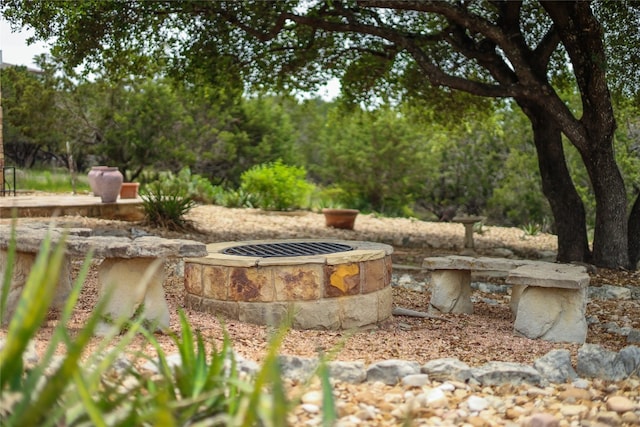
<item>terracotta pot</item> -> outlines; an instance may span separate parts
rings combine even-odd
[[[90,187],[91,190],[95,197],[96,196],[100,196],[96,183],[96,178],[100,171],[106,170],[109,167],[105,166],[93,166],[89,172],[88,175],[88,180]]]
[[[123,182],[120,189],[120,199],[135,199],[138,195],[139,183],[131,182]]]
[[[323,209],[322,211],[325,217],[326,226],[336,228],[352,230],[354,227],[356,217],[360,210],[352,209]]]
[[[116,201],[120,192],[120,189],[123,182],[123,176],[119,171],[117,167],[109,167],[96,173],[96,188],[100,196],[103,203],[112,203]]]

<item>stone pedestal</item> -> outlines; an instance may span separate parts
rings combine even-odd
[[[505,282],[519,287],[516,305],[517,307],[514,331],[528,338],[552,341],[584,343],[587,335],[587,325],[585,315],[587,299],[587,289],[590,279],[584,267],[580,266],[564,264],[538,262],[520,266],[510,272]],[[512,295],[512,309],[514,304]]]
[[[516,316],[521,295],[524,290],[527,287],[523,285],[513,285],[511,290],[510,301],[510,309],[514,317]]]
[[[17,251],[15,255],[13,266],[13,273],[7,297],[6,310],[4,314],[4,318],[0,319],[3,325],[8,323],[16,308],[21,295],[23,291],[36,259],[37,254]],[[62,264],[60,274],[55,292],[53,298],[51,308],[55,310],[61,310],[64,306],[65,302],[71,291],[72,285],[70,261],[65,257]],[[7,266],[7,250],[1,248],[0,253],[0,278],[4,277]],[[2,290],[0,287],[0,298],[2,295]]]
[[[471,289],[470,284],[471,272],[467,270],[438,270],[433,272],[431,276],[432,286],[432,291],[429,308],[429,312],[452,313],[460,313],[473,314],[473,306],[471,300]]]
[[[585,343],[587,334],[587,323],[585,317],[587,294],[586,289],[569,289],[547,288],[528,286],[522,292],[519,302],[514,325],[514,332],[531,339],[541,339],[549,341]]]
[[[454,217],[451,222],[460,223],[464,225],[465,231],[464,244],[464,248],[462,252],[463,255],[475,255],[475,247],[473,237],[473,228],[475,224],[484,220],[486,218],[482,217],[470,216],[472,217]]]
[[[165,260],[152,258],[134,258],[130,259],[108,258],[102,261],[98,268],[98,288],[99,296],[108,298],[102,313],[104,320],[96,329],[96,335],[106,335],[110,330],[112,321],[132,318],[136,310],[154,327],[160,330],[169,328],[169,311],[163,287],[165,276],[163,267]]]

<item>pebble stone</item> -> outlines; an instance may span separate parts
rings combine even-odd
[[[629,399],[625,397],[621,396],[613,396],[607,400],[607,408],[612,411],[619,413],[622,413],[638,409],[638,405],[633,402]]]
[[[615,383],[593,379],[580,380],[581,389],[570,383],[550,384],[544,387],[533,386],[524,383],[519,385],[486,386],[453,381],[441,381],[427,380],[422,386],[400,381],[393,386],[382,382],[356,384],[340,382],[334,383],[334,398],[339,418],[334,426],[397,426],[401,425],[422,426],[496,426],[521,427],[640,426],[640,381],[636,377]],[[310,386],[318,388],[304,393],[297,409],[290,418],[291,425],[298,426],[322,425],[320,384],[316,381]]]

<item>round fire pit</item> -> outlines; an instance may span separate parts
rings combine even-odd
[[[377,323],[390,317],[392,311],[391,280],[393,248],[388,245],[369,242],[333,240],[292,239],[284,240],[226,242],[207,245],[207,257],[185,259],[185,305],[190,308],[253,324],[277,325],[288,321],[295,329],[349,329]]]

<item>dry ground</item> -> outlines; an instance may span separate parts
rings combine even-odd
[[[575,357],[579,345],[532,340],[514,336],[507,296],[474,292],[476,313],[472,315],[444,314],[442,320],[395,316],[383,324],[357,331],[289,331],[280,353],[311,357],[320,352],[336,351],[335,360],[359,360],[368,363],[386,359],[416,360],[419,364],[435,358],[456,357],[473,366],[494,360],[529,363],[553,349],[569,349]],[[394,264],[419,266],[423,257],[458,252],[462,246],[464,231],[460,224],[426,222],[407,219],[388,219],[367,215],[359,215],[354,231],[338,230],[325,227],[322,215],[313,213],[271,214],[249,209],[228,209],[216,206],[198,206],[188,215],[195,230],[185,233],[169,232],[149,228],[139,224],[78,217],[57,218],[58,224],[89,227],[105,231],[139,229],[159,235],[192,239],[207,242],[286,238],[327,237],[354,240],[371,240],[394,245]],[[200,331],[209,342],[221,343],[224,329],[228,333],[237,352],[258,362],[266,351],[270,332],[266,327],[227,321],[224,325],[213,316],[190,310],[184,311],[193,328]],[[475,239],[478,252],[484,255],[500,253],[507,249],[520,258],[548,257],[556,249],[555,237],[549,235],[525,236],[521,229],[485,226]],[[640,327],[640,300],[625,301],[596,301],[588,303],[588,315],[597,317],[600,322],[589,326],[587,341],[616,351],[627,345],[625,337],[605,332],[603,325],[609,321],[616,321],[622,326]],[[168,264],[166,290],[172,316],[171,329],[178,332],[178,310],[183,308],[184,287],[176,264]],[[81,295],[80,302],[69,325],[72,330],[80,328],[96,302],[96,273],[93,267]],[[606,284],[640,286],[640,273],[602,270],[592,275],[591,286]],[[394,305],[422,311],[427,311],[429,294],[394,287]],[[38,349],[44,348],[57,321],[52,318],[37,336]],[[175,351],[168,336],[159,334],[158,338],[168,354]],[[417,280],[425,280],[424,273],[412,272]],[[499,305],[483,301],[484,298],[498,301]]]

